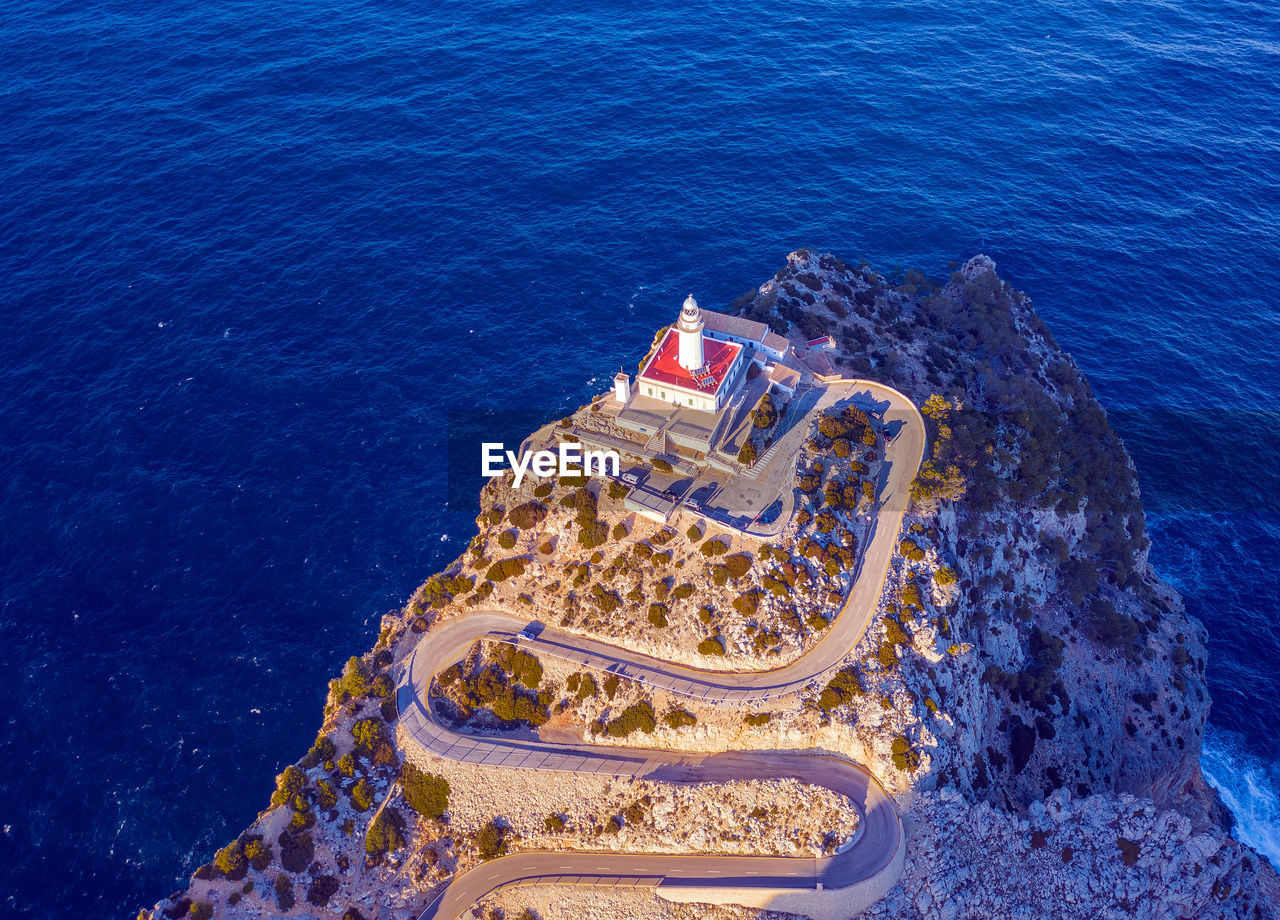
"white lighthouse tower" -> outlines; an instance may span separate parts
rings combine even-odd
[[[691,293],[685,301],[676,327],[679,335],[678,362],[685,370],[692,371],[699,369],[705,364],[703,349],[703,333],[704,323],[701,310]]]

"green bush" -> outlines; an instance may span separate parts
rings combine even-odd
[[[936,584],[942,587],[950,586],[956,583],[957,577],[955,570],[947,566],[940,566],[934,573],[933,577]]]
[[[881,645],[877,655],[878,659],[883,668],[888,669],[894,667],[900,662],[894,646],[891,642],[886,641]]]
[[[365,840],[365,852],[376,855],[400,849],[405,845],[403,830],[403,820],[393,808],[385,808],[377,816],[368,829]]]
[[[517,532],[513,530],[507,530],[498,535],[498,543],[500,547],[506,550],[511,550],[515,548],[517,541]]]
[[[306,777],[302,770],[295,765],[289,765],[277,778],[276,789],[271,798],[271,806],[277,807],[293,799],[304,787],[306,782]]]
[[[563,832],[567,827],[567,823],[564,817],[559,814],[551,814],[544,819],[544,826],[548,833],[559,834]]]
[[[688,540],[692,543],[698,542],[702,537],[702,532],[697,524],[692,524],[688,529],[686,535]]]
[[[818,704],[824,711],[829,712],[859,696],[865,692],[857,669],[852,666],[847,666],[838,671],[820,694],[818,700]]]
[[[750,572],[753,562],[752,558],[749,554],[743,553],[738,553],[733,555],[728,556],[723,560],[723,564],[728,571],[729,576],[735,579],[743,577]]]
[[[263,871],[270,865],[272,857],[272,849],[262,840],[256,837],[248,840],[244,846],[244,855],[254,870]]]
[[[603,679],[602,687],[608,699],[612,700],[615,696],[620,685],[620,680],[618,675],[610,673]]]
[[[729,548],[727,543],[720,539],[713,539],[707,541],[701,546],[700,551],[704,556],[711,557],[723,555]]]
[[[412,809],[424,818],[433,819],[440,819],[448,809],[450,790],[449,783],[443,778],[420,770],[407,761],[401,768],[401,779],[405,800]]]
[[[543,678],[543,668],[537,656],[507,643],[501,643],[495,647],[491,653],[491,660],[527,688],[535,689],[540,685]]]
[[[619,522],[613,526],[611,534],[613,540],[619,541],[625,538],[628,534],[627,529],[624,523]]]
[[[692,584],[685,583],[678,586],[672,591],[671,596],[672,600],[677,601],[681,601],[691,597],[695,594],[696,590]]]
[[[231,843],[217,851],[214,858],[214,864],[218,871],[225,875],[230,876],[242,873],[246,865],[246,860],[239,841]]]
[[[366,718],[358,721],[352,726],[351,733],[359,750],[371,755],[385,740],[385,723],[379,718]]]
[[[358,657],[353,656],[346,662],[342,676],[334,683],[333,688],[334,693],[340,703],[352,698],[364,697],[369,692],[369,679],[368,670]]]
[[[292,883],[288,876],[283,874],[276,876],[274,883],[274,888],[278,906],[283,911],[289,911],[295,904],[295,897],[293,891]]]
[[[626,737],[638,730],[648,734],[652,733],[656,728],[656,718],[651,704],[647,701],[641,701],[626,708],[614,719],[605,724],[604,733],[610,737],[619,738]]]
[[[553,485],[550,481],[539,485],[534,490],[534,495],[538,498],[546,498],[550,496],[553,490]]]
[[[311,880],[306,896],[308,902],[317,906],[325,906],[333,895],[339,891],[340,884],[336,877],[328,875],[318,875]]]
[[[663,722],[672,729],[676,729],[697,724],[697,719],[693,714],[681,709],[674,709],[663,715]]]
[[[532,529],[538,526],[548,515],[548,508],[539,501],[529,501],[513,508],[509,515],[510,522],[517,528],[523,531]]]
[[[353,807],[359,811],[365,811],[369,809],[373,803],[374,789],[362,776],[350,790],[350,795]]]
[[[908,772],[913,771],[919,767],[921,761],[920,756],[912,747],[908,739],[904,736],[899,735],[891,741],[891,758],[894,765],[900,772]]]
[[[654,603],[649,606],[648,615],[648,619],[651,624],[658,628],[665,628],[669,625],[668,616],[669,610],[665,605],[658,603]]]
[[[654,469],[660,472],[667,473],[672,473],[673,471],[672,463],[661,457],[655,457],[651,464]]]
[[[481,858],[485,860],[489,860],[505,854],[507,850],[506,834],[503,828],[497,824],[495,820],[491,820],[476,833],[475,842]]]
[[[909,538],[904,538],[900,543],[899,548],[900,554],[906,559],[913,562],[917,562],[922,561],[925,557],[925,552],[915,541]]]
[[[525,571],[525,563],[523,559],[514,557],[496,562],[487,569],[485,577],[488,582],[498,583],[512,577],[523,575]]]
[[[189,917],[193,920],[209,920],[213,915],[213,908],[210,902],[191,902],[189,909]]]
[[[734,609],[742,616],[748,618],[754,616],[758,609],[760,596],[758,591],[752,590],[739,595],[733,602]]]
[[[608,488],[608,495],[611,500],[616,501],[621,501],[628,495],[630,490],[628,486],[621,482],[615,481],[609,481]]]
[[[746,439],[741,446],[737,458],[739,462],[747,466],[751,465],[757,460],[759,455],[757,447],[752,440]]]
[[[726,654],[724,643],[720,638],[714,637],[706,637],[698,644],[698,650],[700,654],[710,656],[722,656]]]
[[[749,713],[744,716],[744,723],[749,726],[756,727],[760,727],[769,724],[773,718],[773,713],[769,712],[761,712],[759,713]]]

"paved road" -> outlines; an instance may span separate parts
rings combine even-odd
[[[585,744],[551,744],[532,738],[496,738],[456,733],[436,720],[427,702],[432,679],[484,636],[509,640],[527,621],[499,611],[477,611],[450,621],[428,633],[410,655],[396,692],[403,727],[422,747],[444,758],[497,767],[599,773],[676,782],[717,782],[754,778],[789,777],[828,787],[848,796],[857,806],[862,820],[853,844],[836,855],[824,858],[666,855],[575,852],[525,852],[486,862],[452,881],[421,915],[422,920],[456,920],[473,902],[502,886],[531,883],[783,889],[837,888],[870,879],[890,865],[902,843],[902,829],[892,800],[868,772],[847,759],[798,751],[703,754]],[[831,627],[808,653],[786,666],[767,671],[713,672],[682,666],[549,628],[527,645],[540,654],[550,654],[657,686],[685,696],[736,703],[768,699],[797,691],[826,673],[856,645],[876,608],[907,504],[907,491],[922,459],[925,434],[920,414],[906,397],[882,385],[863,381],[841,381],[883,410],[885,423],[901,430],[888,448],[880,486],[881,504],[848,601]]]

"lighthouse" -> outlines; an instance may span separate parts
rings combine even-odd
[[[676,327],[679,335],[678,354],[678,364],[688,371],[694,371],[704,366],[703,335],[704,324],[702,312],[691,293],[684,302]]]

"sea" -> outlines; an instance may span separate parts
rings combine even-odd
[[[1274,861],[1280,856],[1280,635],[1276,623],[1280,538],[1280,245],[1280,8],[1271,0],[1042,0],[1001,4],[961,0],[656,0],[644,4],[563,0],[252,0],[7,0],[0,25],[0,915],[13,918],[128,917],[174,890],[265,805],[275,774],[307,749],[319,726],[327,680],[376,638],[380,617],[463,548],[474,531],[480,436],[514,446],[533,424],[563,416],[634,365],[689,292],[713,309],[769,278],[794,248],[819,247],[886,272],[913,267],[938,278],[981,251],[1033,302],[1086,374],[1136,461],[1149,514],[1153,563],[1208,627],[1212,708],[1202,767],[1237,815],[1237,834]]]

